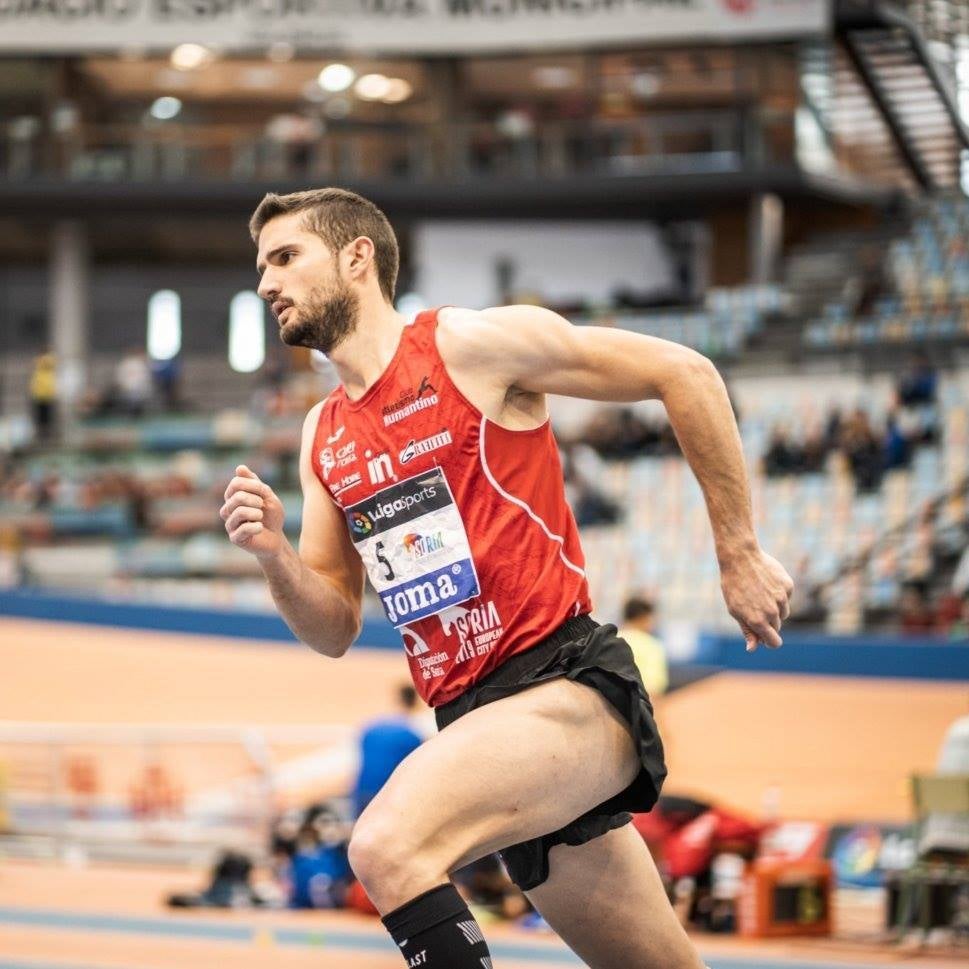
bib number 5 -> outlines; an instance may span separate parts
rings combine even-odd
[[[384,553],[384,541],[377,541],[375,547],[375,556],[377,561],[382,565],[385,570],[384,578],[387,580],[392,580],[396,578],[392,565]]]

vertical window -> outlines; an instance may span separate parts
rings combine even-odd
[[[229,363],[233,370],[244,373],[253,372],[261,367],[265,358],[265,320],[263,300],[254,291],[245,291],[237,294],[232,300],[230,306],[229,347]]]
[[[969,125],[969,36],[960,36],[956,42],[956,72],[958,100],[961,118],[965,124]],[[964,193],[969,195],[969,151],[963,150],[961,154],[961,186]]]
[[[150,357],[156,360],[168,360],[176,356],[181,348],[181,308],[179,294],[170,290],[163,290],[154,293],[148,300],[147,328],[147,350]]]

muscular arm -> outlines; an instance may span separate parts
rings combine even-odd
[[[750,648],[760,640],[771,646],[781,645],[778,630],[787,613],[790,579],[778,563],[761,553],[753,527],[750,493],[738,429],[722,379],[710,361],[691,349],[658,338],[603,327],[575,327],[553,312],[532,306],[513,306],[486,310],[453,319],[442,342],[462,369],[476,366],[487,370],[512,393],[564,395],[596,400],[626,402],[654,398],[662,401],[684,454],[703,490],[713,531],[727,605],[744,630]],[[765,585],[765,593],[751,595],[748,586]]]
[[[364,568],[349,538],[342,514],[323,489],[313,470],[311,456],[319,407],[312,409],[304,424],[300,460],[300,477],[304,497],[301,534],[298,553],[282,534],[283,510],[273,491],[246,468],[239,468],[228,489],[223,514],[231,540],[257,556],[280,614],[297,637],[316,651],[330,657],[342,656],[360,632]]]
[[[482,311],[476,324],[464,320],[464,356],[477,358],[477,362],[513,391],[537,394],[555,394],[603,401],[630,402],[658,397],[663,402],[682,449],[706,496],[719,559],[724,560],[756,546],[747,476],[736,424],[722,379],[710,361],[693,350],[665,340],[621,330],[598,327],[575,327],[552,311],[530,306],[514,306]]]

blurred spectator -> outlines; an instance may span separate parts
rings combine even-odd
[[[905,406],[910,406],[922,404],[932,404],[936,403],[938,375],[925,353],[921,352],[913,356],[908,368],[900,377],[896,386],[896,390],[899,402]]]
[[[566,483],[566,495],[579,527],[616,523],[621,517],[620,506],[603,492],[599,484],[605,472],[601,459],[587,444],[573,443],[562,446],[563,470]]]
[[[914,444],[932,444],[938,440],[939,428],[939,418],[937,405],[938,374],[926,355],[920,352],[913,357],[907,369],[899,378],[896,385],[896,395],[907,435]]]
[[[675,455],[680,453],[678,444],[666,416],[650,421],[646,420],[633,408],[604,407],[598,410],[578,437],[606,460],[623,460],[647,456]]]
[[[949,591],[943,594],[936,605],[934,621],[935,630],[955,639],[964,638],[965,634],[963,623],[965,612],[965,604],[967,600]]]
[[[160,405],[166,411],[175,411],[181,408],[181,366],[176,356],[166,360],[153,361],[151,365],[151,373],[154,385],[154,390]]]
[[[22,537],[18,528],[12,524],[0,522],[0,589],[16,587],[24,582],[25,576],[24,545]]]
[[[275,115],[266,124],[266,137],[279,146],[281,154],[285,161],[285,170],[290,174],[304,174],[309,170],[312,160],[314,147],[318,144],[324,133],[324,125],[319,117],[289,112]]]
[[[868,415],[863,409],[857,407],[842,425],[841,446],[847,458],[857,489],[862,492],[875,491],[880,485],[884,468],[883,452],[881,443],[875,433]]]
[[[874,311],[878,298],[884,294],[887,288],[887,283],[884,254],[879,246],[872,245],[863,249],[859,263],[860,275],[857,281],[857,302],[855,308],[854,315],[859,317],[870,316]]]
[[[46,353],[36,358],[30,382],[29,390],[31,409],[36,436],[40,441],[45,443],[53,437],[55,426],[57,395],[56,361],[52,354]]]
[[[804,473],[817,473],[823,471],[829,448],[827,447],[824,435],[819,426],[814,426],[808,431],[801,449],[801,468]]]
[[[969,544],[967,544],[960,557],[957,564],[952,578],[951,587],[952,593],[957,596],[964,597],[969,593]]]
[[[655,617],[654,602],[644,597],[631,597],[624,605],[624,623],[618,634],[630,645],[633,657],[647,691],[652,698],[666,693],[669,683],[668,663],[665,650],[660,640],[654,635]]]
[[[343,907],[353,878],[349,864],[347,851],[348,833],[344,824],[336,813],[324,804],[309,809],[296,837],[289,870],[289,907],[300,909],[329,909]]]
[[[799,472],[801,468],[802,462],[796,447],[790,439],[787,430],[780,426],[775,426],[770,437],[767,450],[764,456],[764,472],[767,477],[779,477]]]
[[[399,686],[397,693],[397,712],[376,720],[365,726],[359,738],[360,766],[352,794],[355,816],[359,816],[384,785],[398,765],[423,742],[424,737],[418,727],[415,715],[420,705],[416,691],[410,683]]]
[[[232,851],[223,851],[212,868],[209,886],[200,893],[179,893],[168,896],[167,906],[181,908],[209,907],[216,908],[234,908],[259,906],[264,904],[264,898],[252,887],[251,880],[253,865],[251,859],[243,853]]]
[[[905,584],[899,602],[899,621],[901,632],[907,635],[922,635],[933,632],[935,626],[935,617],[927,602],[926,592],[922,584],[915,582]]]
[[[116,367],[114,377],[114,387],[117,397],[117,403],[120,409],[126,416],[139,417],[143,415],[150,401],[152,392],[152,376],[146,356],[141,350],[132,349],[122,357]]]
[[[897,411],[893,411],[888,415],[886,427],[886,436],[884,446],[884,467],[886,471],[908,467],[911,462],[911,442],[900,426],[899,415]]]
[[[933,857],[938,860],[945,859],[963,867],[969,860],[969,817],[966,813],[953,810],[952,812],[933,812],[924,817],[918,833],[918,853],[920,858]],[[969,774],[969,716],[964,715],[955,720],[947,730],[938,753],[936,768],[936,776],[954,775],[964,777]]]

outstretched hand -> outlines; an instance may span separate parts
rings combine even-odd
[[[753,652],[761,642],[769,648],[778,648],[783,644],[779,629],[790,613],[790,600],[794,587],[791,577],[778,561],[758,548],[749,554],[738,557],[721,566],[721,588],[729,613],[738,623],[745,638],[747,652]]]

